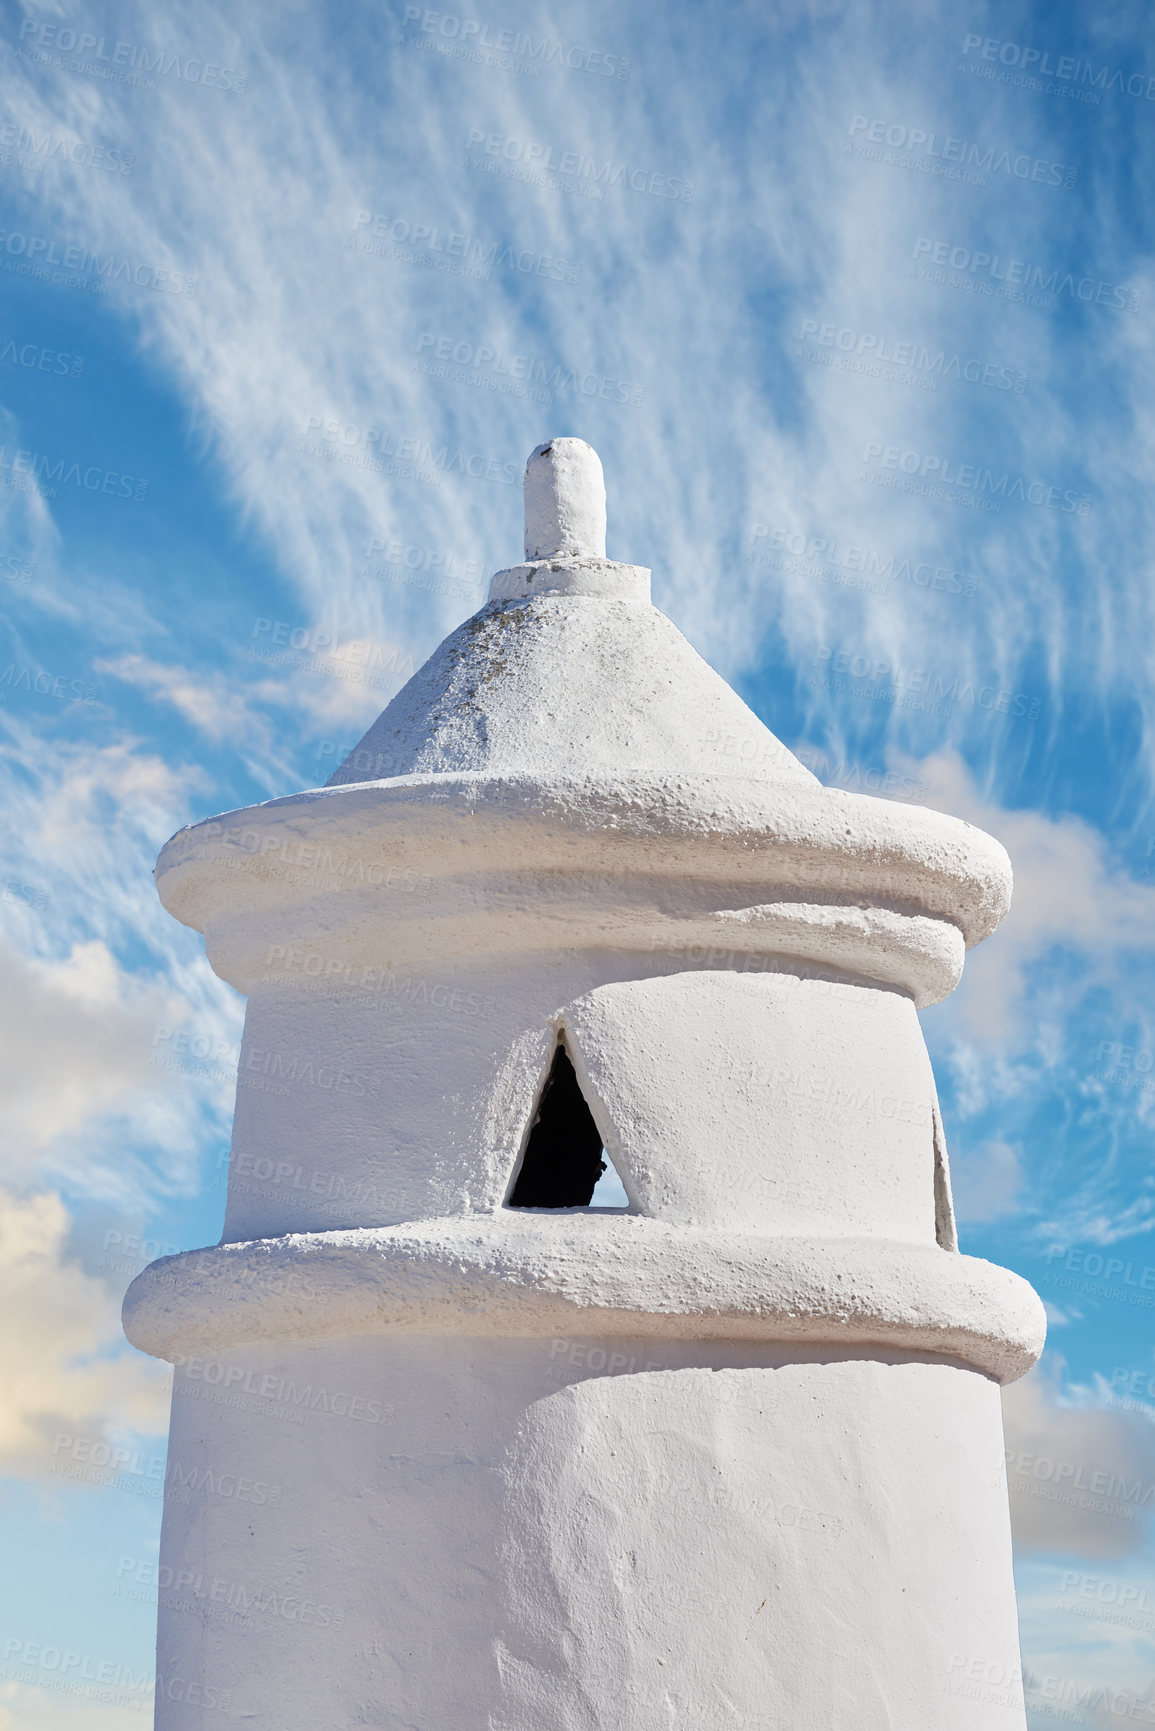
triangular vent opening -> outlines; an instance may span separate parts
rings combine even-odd
[[[539,1100],[522,1163],[508,1205],[514,1208],[557,1209],[589,1207],[608,1209],[628,1209],[630,1201],[610,1160],[564,1045],[560,1042]]]

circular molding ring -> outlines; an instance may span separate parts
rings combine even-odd
[[[686,1228],[622,1212],[501,1210],[497,1215],[441,1218],[380,1228],[295,1235],[191,1251],[155,1262],[134,1281],[124,1300],[124,1331],[140,1350],[171,1360],[260,1341],[300,1341],[397,1331],[500,1336],[546,1336],[579,1329],[586,1334],[867,1345],[912,1349],[963,1360],[1004,1383],[1023,1375],[1041,1354],[1045,1333],[1043,1306],[1030,1285],[1009,1270],[935,1247],[885,1241],[753,1237],[716,1229]]]

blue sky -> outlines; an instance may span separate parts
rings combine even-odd
[[[151,1647],[165,1374],[119,1342],[119,1294],[147,1256],[218,1237],[242,1004],[154,898],[155,852],[181,823],[323,781],[412,669],[483,599],[485,578],[520,554],[521,468],[532,445],[556,433],[587,438],[607,469],[611,556],[653,566],[655,600],[823,781],[954,811],[1001,837],[1016,864],[1016,906],[950,1001],[923,1014],[942,1095],[964,1246],[1034,1279],[1053,1319],[1043,1366],[1006,1398],[1024,1652],[1033,1727],[1063,1708],[1100,1727],[1155,1694],[1155,1544],[1155,1194],[1149,1153],[1155,1101],[1152,520],[1155,62],[1145,7],[939,4],[503,5],[445,14],[397,4],[6,6],[0,229],[0,580],[7,603],[0,663],[0,760],[11,814],[0,888],[5,987],[2,1275],[22,1322],[5,1325],[4,1514],[20,1560],[1,1586],[0,1724],[100,1731],[139,1724]],[[1139,1497],[1078,1510],[1046,1499],[1039,1458],[1140,1482]],[[55,1641],[118,1679],[84,1700],[26,1655]],[[112,1486],[91,1459],[104,1447],[128,1454]]]

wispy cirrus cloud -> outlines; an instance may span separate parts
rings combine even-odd
[[[235,1046],[239,1032],[239,1000],[207,967],[199,941],[166,916],[155,895],[151,869],[160,843],[187,818],[189,796],[201,778],[173,770],[127,740],[103,745],[48,744],[11,725],[0,768],[9,825],[0,919],[7,962],[0,1001],[6,1105],[2,1172],[9,1183],[26,1189],[50,1179],[76,1193],[132,1206],[193,1186],[209,1125],[222,1129],[232,1105],[228,1086],[165,1070],[156,1065],[158,1028],[190,1025],[219,1044]]]
[[[375,538],[502,563],[518,550],[520,464],[536,439],[555,429],[588,435],[606,458],[616,551],[655,564],[664,601],[709,652],[740,670],[773,630],[803,668],[821,646],[850,651],[902,679],[921,668],[940,681],[983,679],[1038,694],[1052,720],[1071,681],[1141,704],[1152,603],[1145,587],[1091,581],[1121,523],[1135,547],[1149,528],[1137,504],[1148,442],[1141,321],[1101,312],[1091,335],[1103,388],[1090,399],[1072,371],[1064,321],[927,283],[911,272],[922,242],[977,250],[986,233],[1013,232],[1016,254],[1132,285],[1147,267],[1108,186],[1091,206],[1078,190],[995,171],[972,192],[859,153],[877,127],[958,131],[992,157],[1090,171],[1059,105],[1029,113],[1009,94],[957,78],[954,21],[930,6],[902,64],[879,52],[886,26],[880,9],[840,10],[837,39],[804,7],[764,28],[746,14],[731,27],[755,49],[767,28],[791,29],[791,75],[740,93],[744,148],[719,143],[716,114],[736,93],[709,63],[695,67],[693,103],[657,102],[686,70],[658,32],[635,39],[632,81],[503,77],[384,40],[360,19],[373,84],[331,59],[325,13],[285,19],[261,6],[186,18],[125,9],[132,39],[248,65],[245,95],[165,86],[139,108],[140,145],[132,176],[78,177],[47,165],[30,208],[51,231],[105,256],[196,276],[196,294],[159,292],[113,277],[109,294],[185,397],[192,424],[243,514],[261,529],[313,618],[332,614],[423,652],[457,611],[429,594],[375,589],[357,578]],[[981,609],[895,588],[882,599],[814,580],[786,561],[769,574],[746,561],[756,523],[978,572]],[[121,115],[115,88],[23,63],[13,96],[22,120],[112,135]],[[548,403],[491,388],[478,348],[644,389],[645,411],[564,385]],[[988,465],[1005,480],[995,517],[940,502],[922,484],[946,465]],[[594,170],[575,179],[601,197],[573,197],[525,165],[566,155]],[[868,369],[901,346],[929,353],[922,390]],[[1095,496],[1088,517],[1015,499],[1016,483]],[[957,705],[940,730],[945,739],[988,741],[989,718]],[[880,714],[899,741],[937,721],[894,705]],[[1116,134],[1142,157],[1152,144],[1121,115]],[[526,6],[523,23],[549,36],[549,13]],[[586,36],[620,30],[592,14],[579,20]],[[725,571],[726,608],[714,606],[714,573]],[[678,183],[692,198],[632,190]],[[905,491],[911,452],[922,492]],[[645,306],[644,333],[623,309]],[[487,280],[461,274],[472,256]],[[894,487],[862,481],[870,466]],[[1006,370],[1027,385],[1002,390]]]

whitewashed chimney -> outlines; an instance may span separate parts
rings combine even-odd
[[[328,785],[184,829],[162,851],[157,882],[166,908],[205,935],[211,966],[248,998],[223,1242],[153,1264],[131,1287],[124,1314],[130,1340],[177,1365],[162,1544],[157,1724],[165,1731],[241,1722],[278,1731],[364,1726],[435,1731],[762,1731],[987,1731],[1026,1723],[1012,1685],[996,1704],[974,1678],[1017,1676],[1018,1652],[999,1388],[1034,1363],[1044,1338],[1041,1304],[1015,1274],[958,1253],[934,1082],[916,1011],[943,998],[1008,907],[1011,869],[1000,845],[968,824],[931,811],[822,788],[651,604],[648,570],[606,559],[602,465],[582,440],[557,439],[533,452],[526,473],[526,561],[494,576],[488,604],[449,637],[385,710]],[[603,1158],[618,1174],[629,1205],[592,1205]]]

